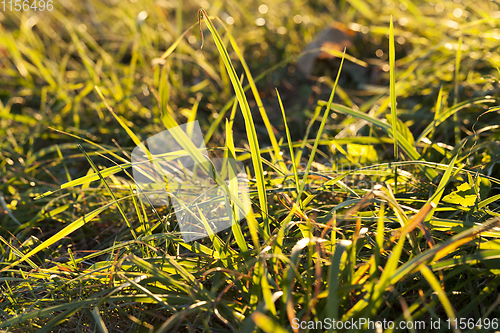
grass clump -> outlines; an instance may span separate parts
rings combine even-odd
[[[1,88],[0,93],[0,198],[2,223],[0,229],[0,328],[7,331],[194,332],[293,332],[330,330],[313,322],[395,321],[395,328],[385,327],[386,331],[403,331],[399,322],[426,323],[413,331],[488,331],[499,329],[500,273],[498,146],[498,43],[500,7],[494,2],[445,2],[343,1],[287,6],[275,0],[264,5],[234,3],[102,2],[92,0],[85,2],[61,2],[50,12],[13,12],[0,15]],[[131,151],[147,138],[175,125],[196,120],[200,121],[211,156],[233,156],[246,165],[249,174],[251,213],[240,223],[214,236],[184,244],[172,206],[152,207],[140,197],[131,175]],[[341,58],[319,61],[308,78],[295,67],[299,54],[321,29],[331,23],[331,13],[339,13],[336,19],[351,29],[352,43]],[[197,24],[205,36],[202,44]],[[440,329],[429,326],[440,320]],[[344,326],[340,331],[358,331]]]

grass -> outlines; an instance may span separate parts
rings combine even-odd
[[[444,1],[437,4],[421,1],[322,1],[310,4],[272,0],[265,3],[209,2],[97,1],[80,2],[60,1],[51,12],[0,12],[0,201],[0,330],[16,332],[86,331],[111,332],[301,332],[334,331],[309,326],[297,328],[296,321],[395,320],[397,332],[399,321],[424,321],[427,327],[408,331],[449,332],[448,324],[467,320],[461,331],[487,332],[500,329],[500,239],[498,162],[500,158],[498,124],[500,7],[495,1]],[[185,244],[171,206],[153,207],[139,194],[131,175],[131,151],[144,140],[166,129],[198,119],[211,157],[234,157],[245,164],[249,176],[251,213],[228,230]],[[305,47],[333,18],[352,29],[351,46],[332,60],[320,60],[309,79],[298,71],[297,61]],[[175,135],[195,160],[203,158],[183,133]],[[440,319],[440,330],[428,326]],[[233,206],[250,204],[234,201]]]

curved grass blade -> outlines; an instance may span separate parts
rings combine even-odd
[[[276,138],[274,134],[274,129],[270,122],[254,80],[249,68],[240,50],[238,45],[230,32],[220,18],[217,18],[225,29],[231,45],[233,49],[237,55],[242,65],[248,80],[252,92],[265,126],[275,154],[274,158],[278,158],[281,156],[279,154],[280,150]],[[283,160],[281,158],[279,161],[280,166],[286,171],[286,166]]]
[[[265,186],[264,176],[261,157],[255,127],[249,105],[242,86],[238,79],[236,72],[232,64],[226,48],[223,43],[221,38],[212,22],[204,9],[199,9],[199,19],[203,18],[207,26],[211,33],[218,50],[222,58],[234,89],[245,121],[245,125],[252,156],[252,160],[257,182],[257,186],[260,208],[263,212],[262,216],[264,221],[264,229],[266,240],[269,236],[270,232],[269,225],[267,200]]]

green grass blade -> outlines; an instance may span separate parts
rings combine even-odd
[[[122,164],[107,168],[99,171],[100,175],[96,173],[91,174],[65,183],[61,185],[61,189],[69,188],[85,184],[101,179],[101,177],[105,178],[115,174],[127,168],[132,166],[131,162]]]
[[[26,254],[20,259],[6,267],[0,270],[2,272],[10,268],[15,266],[41,251],[52,245],[75,231],[81,227],[85,224],[89,222],[95,217],[109,207],[115,203],[112,202],[91,212],[76,220],[48,239]]]
[[[454,105],[458,104],[459,82],[459,78],[460,66],[462,54],[462,36],[459,37],[459,38],[456,57],[455,68],[455,74],[454,97]],[[454,132],[455,144],[458,144],[460,141],[460,130],[458,120],[458,116],[455,112],[453,115],[453,122]]]
[[[2,242],[8,247],[18,256],[22,258],[23,257],[23,253],[18,249],[8,242],[4,237],[0,236],[0,241]],[[37,269],[38,267],[35,263],[28,258],[27,257],[26,261],[33,269]]]
[[[389,51],[390,73],[390,92],[391,110],[391,114],[392,134],[394,141],[394,160],[397,161],[398,159],[398,141],[397,118],[396,98],[395,83],[395,47],[393,23],[393,19],[391,15],[390,23],[389,44]]]
[[[115,118],[133,141],[135,145],[139,146],[143,146],[142,142],[123,120],[117,115],[111,107],[106,101],[99,87],[95,86],[95,89],[108,110]]]
[[[8,327],[20,323],[33,319],[47,317],[54,314],[55,312],[73,309],[79,309],[90,304],[99,302],[95,299],[91,299],[89,300],[79,301],[75,301],[54,306],[45,308],[38,310],[29,311],[13,317],[1,323],[0,324],[0,328]]]
[[[305,54],[312,52],[315,50],[305,51],[287,58],[277,63],[266,69],[254,78],[254,82],[258,82],[267,76],[272,73],[277,69],[284,66],[292,61],[301,57]],[[206,141],[210,139],[219,125],[223,119],[227,111],[231,106],[236,98],[234,95],[222,108],[219,113],[219,116],[211,124],[205,136]],[[367,64],[356,59],[355,57],[350,60],[363,66],[366,68]],[[250,88],[250,84],[245,85],[243,89],[245,93]],[[347,56],[346,54],[346,59],[350,59]],[[274,151],[273,149],[269,151]]]
[[[167,66],[163,66],[162,71],[161,69],[160,80],[158,90],[159,94],[158,98],[159,98],[160,109],[161,113],[165,113],[168,112],[167,106],[169,102],[170,98],[170,86],[168,81]]]
[[[131,224],[120,204],[117,200],[116,197],[97,167],[88,155],[81,145],[79,145],[79,147],[82,152],[94,171],[99,177],[103,183],[107,190],[109,194],[110,194],[120,213],[124,219],[134,239],[137,239],[137,235],[135,233],[134,229]]]
[[[292,163],[293,173],[297,192],[298,194],[300,190],[299,186],[299,182],[296,164],[295,162],[294,151],[292,144],[291,136],[289,130],[285,112],[280,95],[277,88],[276,89],[277,97],[279,102],[280,108],[282,112],[287,138],[288,145],[290,153],[290,155]]]
[[[179,36],[175,41],[162,55],[159,59],[162,60],[166,59],[177,47],[183,39],[187,33],[193,29],[198,23],[194,23]]]
[[[405,276],[418,269],[420,265],[424,265],[448,255],[454,251],[457,247],[470,241],[479,235],[487,232],[487,231],[496,227],[500,224],[500,218],[496,217],[488,220],[480,225],[465,230],[445,241],[437,245],[431,249],[425,251],[411,260],[405,263],[398,268],[391,277],[390,283],[393,284],[400,280]]]
[[[420,267],[420,271],[431,287],[437,295],[438,298],[443,306],[448,317],[451,321],[455,319],[455,313],[451,304],[445,292],[436,278],[430,269],[427,266],[423,265]],[[458,332],[457,328],[452,330],[455,332]]]
[[[428,222],[432,217],[443,195],[444,191],[445,188],[449,181],[453,171],[456,160],[459,154],[457,153],[453,158],[443,176],[440,181],[440,182],[436,191],[430,199],[429,197],[428,203],[432,203],[433,207],[430,214],[426,217],[425,222]]]
[[[179,128],[177,123],[169,113],[165,113],[162,117],[162,122],[179,145],[190,155],[194,162],[208,174],[212,174],[212,170],[215,177],[215,182],[223,189],[225,194],[229,196],[234,203],[243,211],[247,211],[244,205],[239,198],[232,195],[230,189],[212,165],[210,167],[211,161],[207,160],[207,157],[202,155],[199,150],[183,130]],[[181,153],[179,152],[173,152],[174,156]]]
[[[371,7],[369,4],[362,0],[348,0],[347,2],[353,6],[355,8],[363,15],[367,18],[369,19],[373,19],[374,17],[374,11],[372,11]]]
[[[109,332],[99,312],[99,308],[95,306],[92,312],[92,315],[95,321],[97,327],[100,333],[107,333]]]
[[[264,331],[266,333],[288,333],[288,331],[283,328],[279,323],[275,322],[271,317],[267,316],[260,312],[257,312],[257,311],[252,313],[252,319],[258,327]]]
[[[239,213],[239,209],[233,205],[232,209],[233,211],[233,216],[234,220],[232,224],[232,230],[237,243],[241,250],[241,251],[246,252],[248,251],[248,247],[245,240],[239,223],[240,219]],[[234,164],[234,160],[236,157],[232,131],[232,121],[231,125],[227,119],[226,122],[226,137],[227,157],[231,159],[227,162]],[[229,169],[230,173],[229,177],[230,181],[230,189],[234,197],[238,197],[238,179],[235,173],[235,165],[232,165]]]
[[[336,87],[338,83],[343,65],[344,57],[343,57],[338,71],[334,86],[330,95],[330,97],[327,103],[325,112],[324,112],[322,121],[315,140],[309,159],[303,179],[298,193],[297,202],[302,209],[302,202],[301,197],[305,187],[310,170],[312,164],[314,160],[315,154],[320,140],[323,133],[324,128],[329,117],[329,112],[330,112],[335,94]]]
[[[264,231],[267,239],[270,233],[268,217],[268,209],[267,200],[262,162],[256,131],[249,105],[242,86],[238,79],[236,72],[232,64],[226,48],[223,43],[221,38],[205,10],[200,9],[199,13],[200,19],[203,18],[213,37],[215,43],[224,63],[237,97],[241,109],[244,117],[247,136],[251,151],[253,165],[257,182],[257,186],[260,208],[263,212],[262,216],[264,221]]]
[[[268,117],[258,90],[257,89],[255,82],[248,66],[242,54],[238,45],[229,30],[223,22],[218,18],[221,23],[225,29],[230,42],[242,65],[249,83],[251,90],[257,105],[265,126],[272,146],[274,150],[274,158],[279,160],[280,167],[286,170],[286,166],[283,160],[281,159],[279,154],[280,150],[276,138],[274,134],[274,129],[270,122]]]
[[[454,115],[459,111],[466,108],[485,103],[494,103],[496,102],[495,98],[489,97],[481,97],[472,99],[456,104],[452,107],[442,112],[439,112],[439,115],[435,116],[434,121],[425,128],[416,140],[416,143],[420,142],[420,141],[452,115]]]
[[[338,104],[332,104],[332,110],[353,116],[364,120],[383,129],[386,133],[390,134],[392,130],[391,126],[369,115]],[[417,151],[403,136],[398,136],[398,143],[406,154],[413,160],[418,162],[421,158],[421,155]],[[436,171],[428,167],[422,165],[421,168],[429,180],[433,180],[437,175]],[[318,105],[325,105],[328,103],[324,101],[318,101]]]
[[[338,311],[339,307],[339,298],[337,293],[339,285],[339,276],[341,272],[341,260],[344,253],[346,249],[349,244],[349,241],[341,241],[335,245],[335,251],[330,264],[328,275],[328,299],[326,309],[326,314],[325,318],[339,319]]]
[[[276,308],[274,302],[272,298],[272,294],[271,289],[269,283],[267,279],[267,269],[263,268],[259,261],[260,268],[261,278],[260,285],[262,290],[264,301],[269,311],[275,316],[276,316]]]

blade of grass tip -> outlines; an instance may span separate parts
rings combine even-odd
[[[391,102],[392,130],[394,141],[394,151],[395,161],[397,161],[398,154],[397,151],[397,113],[396,104],[395,81],[395,49],[394,38],[393,19],[391,15],[390,24],[389,49],[390,69],[390,98]]]
[[[186,133],[191,140],[192,138],[194,126],[194,121],[195,123],[199,104],[201,99],[201,93],[197,94],[195,102],[193,104],[191,111],[187,120],[186,129]]]
[[[342,68],[344,60],[344,56],[343,55],[341,62],[333,88],[324,113],[322,121],[315,140],[304,175],[300,188],[297,199],[297,203],[301,209],[302,207],[302,202],[301,197],[305,187],[311,166],[313,162],[317,148],[327,120],[329,118],[329,114],[335,94],[336,87],[337,87]],[[344,53],[345,55],[345,48]]]
[[[91,166],[93,168],[94,172],[96,172],[111,196],[119,211],[127,224],[128,228],[129,228],[134,239],[138,239],[133,228],[130,222],[118,201],[117,201],[116,197],[97,167],[88,155],[81,145],[78,145],[80,149]]]
[[[434,120],[435,120],[440,116],[442,104],[443,94],[443,85],[441,85],[440,88],[438,95],[438,97],[436,103]],[[419,141],[418,139],[417,142]]]
[[[299,182],[297,170],[295,160],[291,137],[286,118],[285,110],[284,109],[280,95],[277,88],[276,89],[277,97],[279,102],[283,117],[288,143],[292,165],[294,177],[297,193],[299,193]]]
[[[455,75],[454,98],[454,105],[458,104],[459,82],[459,75],[460,67],[462,52],[462,36],[459,37],[456,59],[455,68]],[[458,121],[458,114],[454,112],[453,119],[454,132],[455,140],[455,144],[457,144],[461,141],[460,138],[460,131]]]
[[[242,86],[239,81],[235,70],[232,64],[228,53],[215,27],[204,9],[200,9],[198,15],[200,21],[202,17],[211,33],[218,50],[224,62],[234,89],[244,118],[248,141],[249,143],[252,157],[252,161],[255,173],[260,207],[263,211],[262,216],[264,223],[264,229],[266,240],[270,234],[267,199],[265,185],[264,175],[261,157],[255,127],[249,105]]]

